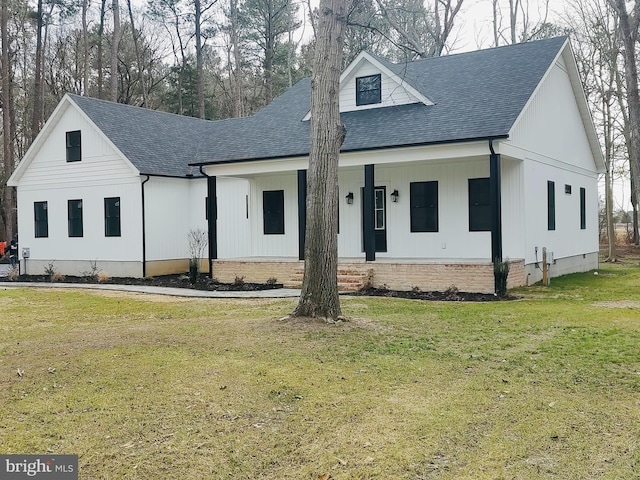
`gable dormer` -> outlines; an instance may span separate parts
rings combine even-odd
[[[404,74],[404,68],[386,62],[366,52],[361,52],[344,71],[340,78],[340,112],[345,112],[418,103],[422,103],[426,105],[435,105],[432,101],[411,85],[410,81]],[[303,120],[309,120],[310,114],[309,111]]]

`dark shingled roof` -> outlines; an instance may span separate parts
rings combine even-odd
[[[411,63],[394,65],[384,61],[385,67],[406,78],[409,84],[431,100],[435,105],[414,104],[346,112],[341,115],[348,132],[342,147],[343,152],[506,136],[528,100],[566,41],[566,36],[551,39],[416,61]],[[113,142],[142,173],[179,176],[198,172],[188,164],[208,164],[307,155],[309,151],[309,121],[302,121],[310,108],[310,79],[303,79],[252,117],[217,121],[207,121],[76,96],[70,97]]]

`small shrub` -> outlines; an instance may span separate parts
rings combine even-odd
[[[454,285],[450,285],[444,293],[445,300],[452,301],[457,301],[462,300],[462,299],[459,294],[459,289]]]
[[[266,280],[266,284],[272,286],[276,284],[277,282],[277,278],[273,277],[271,277]]]
[[[55,276],[57,278],[58,273],[53,261],[52,260],[44,269],[44,273],[48,276],[50,281],[52,282],[56,281],[54,279]]]
[[[64,274],[63,276],[60,272],[55,271],[54,273],[50,275],[50,280],[52,283],[65,281],[64,280],[65,278]]]
[[[18,266],[13,266],[15,267],[10,268],[7,275],[10,281],[15,281],[19,278],[20,274]]]
[[[110,276],[104,272],[100,271],[97,275],[97,278],[96,278],[99,283],[105,283],[109,281],[110,280]]]
[[[241,286],[245,284],[245,277],[243,276],[236,276],[234,280],[233,284],[237,286]]]
[[[99,281],[99,276],[102,271],[98,268],[97,264],[97,260],[95,261],[90,261],[90,266],[89,270],[80,272],[80,275],[93,281]]]
[[[189,255],[189,275],[190,281],[193,285],[198,281],[199,275],[199,266],[200,260],[204,255],[208,242],[207,233],[200,229],[193,229],[188,231],[187,239],[187,243]]]
[[[414,293],[420,293],[421,291],[421,289],[417,286],[413,286],[411,290],[413,294]]]

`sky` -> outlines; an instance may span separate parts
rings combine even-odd
[[[451,53],[475,50],[492,46],[493,42],[492,11],[492,0],[465,0],[456,21],[456,33]],[[526,12],[533,26],[545,17],[547,0],[522,0],[526,5]],[[548,0],[548,6],[547,21],[554,23],[561,21],[567,6],[567,0]],[[504,26],[508,25],[508,1],[502,0],[503,8]]]

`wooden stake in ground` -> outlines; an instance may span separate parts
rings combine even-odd
[[[340,120],[339,105],[339,82],[347,11],[345,0],[320,0],[317,32],[316,49],[312,81],[311,118],[311,139],[309,163],[307,178],[307,215],[305,249],[305,265],[301,298],[292,316],[305,317],[321,317],[335,320],[342,315],[337,285],[337,233],[338,211],[338,160],[340,148],[347,133]]]

